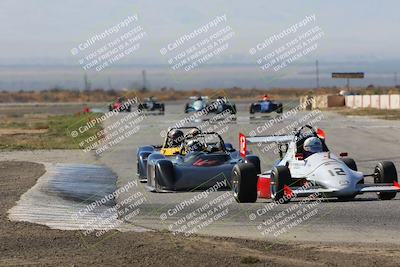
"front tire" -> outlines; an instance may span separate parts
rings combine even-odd
[[[382,161],[384,162],[379,162],[377,166],[375,167],[374,176],[374,182],[378,184],[381,183],[390,183],[397,182],[398,180],[397,171],[395,166],[393,162],[387,161]],[[395,197],[397,192],[378,192],[377,195],[380,200],[390,200],[394,198]]]
[[[256,202],[257,198],[257,184],[258,178],[256,169],[252,163],[240,163],[235,165],[232,171],[232,188],[234,197],[238,203],[252,203]]]
[[[165,159],[162,159],[158,160],[155,166],[155,191],[160,192],[164,189],[169,189],[169,190],[174,188],[175,180],[173,163],[169,160]]]
[[[271,196],[272,200],[281,203],[281,204],[286,203],[290,201],[290,198],[289,198],[285,196],[284,187],[285,185],[288,186],[290,185],[291,175],[289,168],[286,166],[276,166],[272,169],[271,176]]]

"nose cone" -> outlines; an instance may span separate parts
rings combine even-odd
[[[339,195],[350,195],[355,193],[356,189],[356,185],[363,177],[362,173],[354,171],[348,168],[345,164],[340,161],[330,161],[318,167],[314,173],[316,181],[321,185],[326,188],[333,189],[338,192]]]

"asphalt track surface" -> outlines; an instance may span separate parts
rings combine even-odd
[[[238,237],[254,239],[311,241],[366,242],[379,242],[400,243],[399,233],[400,207],[400,194],[392,201],[379,201],[374,193],[358,195],[354,201],[342,202],[332,199],[309,200],[306,204],[302,198],[293,200],[288,204],[271,207],[270,201],[265,199],[249,204],[240,204],[233,201],[232,194],[227,191],[211,192],[206,199],[200,197],[202,192],[168,193],[152,193],[147,191],[142,183],[117,196],[117,202],[121,203],[139,190],[145,195],[146,201],[134,209],[140,208],[140,213],[128,219],[128,223],[157,230],[180,230],[187,235],[191,232],[201,234],[220,236]],[[335,153],[346,152],[356,160],[359,170],[370,174],[378,161],[391,160],[400,168],[400,123],[396,121],[386,121],[363,117],[344,117],[331,112],[313,113],[301,111],[275,124],[259,134],[273,134],[287,127],[291,128],[307,117],[316,121],[315,125],[325,130],[328,147]],[[121,188],[129,182],[136,179],[136,149],[140,146],[150,144],[161,144],[163,140],[160,133],[188,115],[182,113],[183,105],[166,105],[166,115],[149,115],[142,121],[138,132],[122,140],[111,148],[100,155],[99,161],[113,170],[118,176],[117,187]],[[248,104],[240,104],[236,122],[216,126],[225,131],[222,135],[226,142],[231,142],[237,148],[239,131],[246,134],[267,123],[267,118],[259,118],[249,119]],[[263,152],[257,147],[249,147],[262,159],[262,170],[267,170],[276,158],[273,151]],[[112,124],[128,115],[128,113],[122,113],[107,120],[105,126]],[[297,106],[296,103],[288,102],[284,107],[286,111]],[[187,203],[180,211],[173,210],[182,203]],[[202,122],[186,124],[195,125]],[[373,182],[367,178],[366,182]]]

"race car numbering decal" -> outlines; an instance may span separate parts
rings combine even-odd
[[[344,175],[346,174],[344,170],[341,168],[334,168],[334,170],[328,170],[331,175],[334,176],[336,175],[334,174],[339,175]]]

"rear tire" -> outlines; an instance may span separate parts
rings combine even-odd
[[[233,104],[232,106],[231,104],[230,111],[233,116],[234,115],[237,113],[235,104]]]
[[[279,104],[277,109],[276,112],[280,114],[284,113],[283,112],[283,108],[282,104]]]
[[[284,185],[289,186],[290,184],[291,178],[291,174],[289,168],[286,166],[276,166],[272,169],[271,176],[271,196],[272,200],[281,203],[281,204],[286,203],[290,201],[290,198],[285,197],[284,190]]]
[[[257,198],[257,184],[258,178],[255,167],[252,163],[240,163],[235,165],[232,171],[232,189],[234,197],[238,203],[252,203],[256,202]]]
[[[374,182],[378,184],[381,183],[390,183],[397,182],[398,180],[397,171],[395,166],[393,162],[387,161],[382,161],[384,162],[379,162],[375,168],[374,175]],[[377,195],[380,200],[390,200],[394,198],[396,196],[397,192],[378,192]]]
[[[259,157],[254,155],[248,155],[245,160],[246,160],[246,163],[250,163],[254,166],[257,173],[258,174],[262,173],[261,172],[261,166]]]
[[[251,104],[250,109],[249,113],[250,111],[250,114],[254,114],[255,112],[253,104]]]

